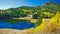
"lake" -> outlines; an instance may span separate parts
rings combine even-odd
[[[12,20],[8,19],[8,20],[3,19],[5,20],[0,20],[0,29],[4,28],[8,28],[17,29],[24,30],[22,29],[34,28],[35,26],[33,25],[35,24],[28,21],[17,20],[11,19]]]

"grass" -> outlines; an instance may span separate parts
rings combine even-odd
[[[21,21],[25,22],[23,21],[30,22],[29,20],[25,20],[13,19],[3,19],[0,21],[10,22],[8,23],[12,23],[23,22]]]

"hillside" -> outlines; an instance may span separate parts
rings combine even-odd
[[[30,6],[21,6],[21,7],[17,7],[17,8],[10,8],[5,10],[0,10],[0,20],[1,18],[6,18],[7,17],[7,18],[12,18],[13,16],[14,18],[18,18],[18,17],[25,17],[28,16],[29,14],[33,15],[33,18],[36,18],[42,15],[41,13],[44,13],[44,12],[50,12],[50,13],[53,13],[53,16],[56,12],[60,12],[60,4],[57,4],[52,2],[48,2],[48,3],[44,4],[42,6],[37,6],[37,7],[30,7]],[[42,17],[44,17],[43,15]],[[40,14],[40,15],[39,15]],[[44,14],[45,15],[45,14]],[[45,16],[46,17],[46,16]],[[47,17],[48,17],[48,16]]]

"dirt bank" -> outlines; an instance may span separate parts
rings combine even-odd
[[[34,32],[34,28],[30,28],[30,29],[21,30],[11,29],[0,29],[0,34],[33,34]]]

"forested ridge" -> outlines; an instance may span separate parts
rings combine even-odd
[[[3,18],[16,18],[23,17],[27,17],[30,13],[33,17],[34,18],[42,17],[49,18],[50,18],[56,14],[56,12],[60,12],[60,4],[58,4],[51,2],[47,2],[49,3],[44,4],[41,6],[33,7],[27,6],[23,6],[14,8],[10,8],[5,10],[0,10],[0,19]]]

